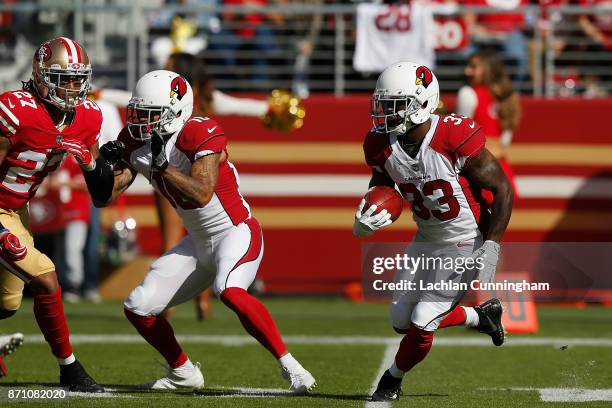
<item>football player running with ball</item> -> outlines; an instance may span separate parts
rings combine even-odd
[[[411,204],[418,231],[407,251],[409,256],[422,257],[481,260],[477,267],[461,271],[443,268],[440,263],[429,270],[422,267],[417,270],[398,270],[395,281],[406,280],[415,282],[417,290],[395,291],[390,308],[390,318],[395,331],[404,335],[392,365],[383,375],[372,397],[373,401],[399,400],[403,376],[425,358],[431,347],[435,331],[439,328],[460,325],[472,327],[491,336],[494,344],[498,346],[504,343],[504,331],[501,323],[502,307],[499,299],[492,299],[476,307],[456,307],[466,292],[459,290],[436,291],[419,288],[424,284],[444,281],[453,283],[468,282],[476,278],[482,282],[493,282],[500,247],[499,243],[510,219],[513,199],[512,188],[497,160],[485,147],[485,138],[478,125],[470,119],[454,115],[434,115],[439,101],[439,84],[430,68],[409,62],[401,62],[388,67],[379,77],[372,99],[371,114],[374,126],[364,140],[364,151],[367,164],[372,168],[371,186],[396,186]],[[390,224],[390,214],[373,206],[366,208],[363,200],[357,210],[354,226],[355,236],[365,237]],[[483,207],[480,193],[483,189],[491,191],[494,197],[491,208]]]
[[[136,329],[166,360],[169,367],[166,375],[144,386],[151,389],[202,388],[205,382],[199,365],[191,362],[178,343],[170,324],[162,314],[165,309],[182,303],[193,298],[210,286],[223,303],[235,312],[246,331],[261,343],[279,362],[282,374],[294,392],[305,393],[315,385],[315,379],[287,350],[274,321],[265,306],[246,291],[255,278],[263,253],[262,229],[238,189],[239,181],[236,169],[228,159],[227,139],[220,125],[208,117],[191,117],[194,97],[190,84],[181,76],[171,71],[159,70],[144,75],[137,83],[127,109],[128,114],[127,125],[120,133],[117,140],[103,145],[103,156],[114,163],[115,174],[113,187],[93,197],[97,205],[105,205],[112,201],[132,183],[137,173],[144,175],[158,192],[167,198],[181,217],[188,234],[181,242],[154,262],[143,282],[133,290],[124,304],[126,316]]]
[[[88,186],[97,186],[103,166],[97,166],[98,146],[97,141],[102,121],[101,113],[96,104],[86,99],[91,75],[91,66],[85,49],[69,38],[58,37],[44,43],[34,52],[32,78],[19,90],[0,94],[0,226],[0,320],[15,314],[20,307],[25,284],[33,294],[35,319],[60,366],[60,385],[72,391],[85,392],[103,392],[102,388],[88,375],[73,354],[63,307],[60,288],[52,261],[34,247],[34,241],[29,227],[28,203],[45,177],[58,167],[67,154],[72,154],[80,164]]]

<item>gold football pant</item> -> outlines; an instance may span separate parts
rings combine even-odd
[[[54,264],[46,255],[37,250],[34,246],[34,241],[29,226],[29,215],[27,207],[18,211],[6,210],[0,208],[0,223],[12,233],[17,236],[21,244],[27,246],[27,253],[23,260],[15,261],[8,261],[2,258],[0,268],[0,309],[11,311],[16,311],[21,304],[24,281],[28,279],[28,275],[32,277],[38,276],[55,270]]]

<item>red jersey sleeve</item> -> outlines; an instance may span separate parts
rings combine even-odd
[[[366,136],[363,145],[363,149],[366,163],[371,167],[380,172],[384,172],[385,163],[391,153],[391,149],[388,136],[385,134],[380,134],[370,130]]]
[[[10,92],[4,92],[0,97],[0,134],[1,134],[8,138],[12,145],[14,146],[17,142],[16,134],[20,125],[19,115],[20,117],[20,105],[15,95]]]
[[[462,169],[466,161],[477,155],[484,149],[486,140],[480,126],[474,120],[461,116],[449,115],[440,117],[437,129],[431,144],[432,148],[447,158],[458,172]]]
[[[90,100],[85,100],[80,107],[81,111],[85,117],[84,124],[85,125],[82,130],[84,144],[89,148],[97,142],[99,138],[103,119],[101,110],[96,103]]]
[[[227,139],[220,125],[212,119],[206,118],[193,118],[188,121],[182,129],[177,142],[176,147],[186,155],[191,162],[210,154],[219,153],[227,149]]]

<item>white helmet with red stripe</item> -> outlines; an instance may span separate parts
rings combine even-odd
[[[128,130],[133,139],[144,140],[151,138],[151,133],[155,128],[164,136],[174,133],[182,129],[183,125],[189,120],[193,111],[194,94],[190,85],[180,74],[166,70],[157,70],[148,73],[139,79],[135,87],[127,108],[127,120]]]
[[[58,37],[45,42],[35,52],[32,62],[33,69],[32,74],[34,89],[38,96],[64,111],[70,111],[83,102],[86,97],[90,87],[91,67],[88,56],[84,48],[76,42],[66,37]]]
[[[371,115],[376,132],[403,134],[409,129],[428,120],[430,116],[437,108],[439,101],[439,87],[438,80],[430,69],[424,65],[408,62],[399,62],[388,67],[381,73],[377,81],[375,92],[372,97],[371,110]]]

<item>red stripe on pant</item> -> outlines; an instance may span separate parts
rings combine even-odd
[[[444,319],[441,322],[438,328],[450,327],[451,326],[456,326],[464,324],[466,320],[466,315],[465,310],[461,307],[455,307],[452,311],[448,313]]]
[[[255,218],[249,218],[243,222],[249,227],[251,234],[251,238],[248,249],[245,253],[237,262],[232,268],[230,272],[234,270],[243,264],[255,260],[260,256],[263,240],[261,226]]]

